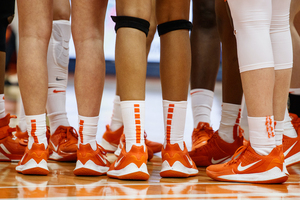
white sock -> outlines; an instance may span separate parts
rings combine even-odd
[[[47,111],[47,115],[49,119],[50,125],[50,131],[51,135],[54,133],[59,126],[70,126],[68,121],[66,109],[66,90],[61,88],[48,88],[48,92],[47,107],[46,105]]]
[[[268,155],[276,146],[274,130],[274,116],[258,117],[248,117],[249,133],[249,137],[250,143],[252,147],[256,152],[257,153],[261,155]]]
[[[275,130],[275,138],[276,146],[282,145],[282,142],[284,130],[284,121],[276,121]]]
[[[89,143],[94,151],[95,150],[97,149],[96,139],[99,116],[93,117],[86,117],[78,115],[79,127],[79,138],[78,143],[85,144]]]
[[[219,136],[225,141],[228,143],[232,143],[235,141],[234,136],[234,128],[238,129],[235,125],[239,126],[238,125],[240,124],[241,114],[241,105],[232,104],[228,103],[223,103],[222,108],[222,115],[220,125],[218,132]],[[238,131],[235,133],[238,134]]]
[[[193,114],[194,124],[194,128],[197,128],[198,123],[201,122],[205,122],[210,124],[210,117],[213,101],[214,92],[209,90],[203,89],[194,89],[190,91],[191,97],[192,110]]]
[[[112,115],[110,128],[112,131],[116,131],[117,130],[121,127],[123,126],[122,112],[120,102],[121,102],[120,100],[120,96],[116,95],[113,103],[113,113]]]
[[[6,116],[5,111],[5,101],[4,94],[0,94],[0,119],[5,117]]]
[[[178,143],[181,149],[184,150],[183,140],[184,138],[184,134],[186,115],[187,101],[171,101],[163,100],[163,104],[164,122],[164,131],[165,133],[164,146],[168,143],[172,144],[177,143]]]
[[[30,150],[31,148],[33,143],[39,143],[39,144],[43,143],[45,146],[46,149],[48,145],[46,134],[46,114],[44,113],[45,114],[35,115],[27,115],[25,116],[27,125],[27,131],[29,136],[28,147]]]
[[[66,110],[66,91],[68,79],[69,48],[69,44],[71,29],[70,21],[66,20],[53,20],[52,32],[51,37],[49,43],[47,56],[48,78],[48,99],[46,107],[49,119],[50,125],[50,131],[52,135],[60,125],[65,126],[70,126],[68,120]]]
[[[126,142],[126,150],[128,153],[131,149],[132,145],[141,146],[145,144],[144,138],[145,112],[145,101],[121,101],[121,109],[124,126],[124,131]]]
[[[300,95],[300,88],[290,88],[289,91],[289,93],[296,95]]]
[[[298,136],[296,131],[291,122],[292,120],[289,115],[287,108],[285,112],[284,123],[284,135],[285,135],[291,138],[296,138]]]
[[[23,132],[27,131],[27,125],[25,115],[24,107],[22,101],[22,99],[20,99],[20,113],[18,117],[19,121],[19,124],[18,125],[21,131]]]

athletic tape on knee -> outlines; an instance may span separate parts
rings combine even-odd
[[[116,23],[115,28],[116,33],[118,29],[124,27],[130,28],[134,28],[139,30],[145,33],[147,37],[149,31],[150,23],[146,20],[139,18],[127,16],[111,16],[112,20]]]
[[[190,21],[186,20],[174,20],[176,21],[171,21],[160,24],[157,27],[159,36],[160,36],[169,32],[176,30],[184,29],[191,30],[192,28],[192,23]]]
[[[50,38],[47,57],[48,75],[48,87],[56,87],[65,88],[67,87],[68,75],[69,52],[69,42],[71,33],[71,29],[70,22],[66,20],[54,20],[53,23],[51,38]]]
[[[6,50],[6,32],[8,24],[7,18],[1,18],[0,21],[0,51],[1,51],[5,52]]]

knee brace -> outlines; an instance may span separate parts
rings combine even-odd
[[[150,23],[146,20],[139,18],[127,16],[111,16],[112,20],[116,23],[115,28],[116,33],[118,29],[124,27],[137,29],[145,33],[147,37],[149,31]]]
[[[6,50],[6,32],[8,24],[7,18],[1,18],[0,21],[0,51],[1,51],[5,52]]]
[[[191,30],[192,28],[192,23],[190,21],[186,20],[174,20],[176,21],[171,21],[160,24],[157,27],[159,36],[160,36],[169,32],[176,30],[184,29]]]
[[[51,38],[50,38],[47,57],[48,75],[48,87],[52,87],[67,88],[68,74],[69,52],[69,43],[71,31],[70,22],[66,20],[54,20],[53,23]]]

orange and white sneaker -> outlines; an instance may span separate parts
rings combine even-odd
[[[198,174],[198,170],[195,164],[190,157],[187,149],[185,143],[184,144],[184,150],[181,149],[178,143],[173,144],[167,143],[165,147],[162,150],[162,168],[160,174],[161,177],[186,177],[195,176]]]
[[[286,167],[291,166],[300,162],[300,135],[298,131],[298,136],[295,138],[291,138],[283,134],[283,150],[285,159]]]
[[[23,140],[16,137],[15,138],[13,134],[12,133],[17,129],[9,127],[9,123],[11,118],[15,118],[17,117],[12,115],[8,114],[5,117],[0,119],[0,161],[17,161],[21,160],[21,159],[24,154],[27,144],[27,143],[23,141]]]
[[[197,126],[198,127],[194,129],[192,135],[192,151],[206,144],[207,144],[207,142],[211,137],[213,134],[214,133],[212,127],[208,124],[210,123],[199,122]]]
[[[119,156],[123,148],[123,145],[124,147],[126,142],[125,138],[125,134],[121,134],[123,135],[121,136],[119,144],[117,149],[114,153],[117,157]],[[151,148],[150,148],[146,145],[147,146],[148,160],[149,162],[153,157],[154,155],[152,154],[154,154]]]
[[[234,142],[232,143],[228,143],[222,139],[221,138],[218,134],[217,130],[213,135],[207,142],[208,143],[204,145],[189,152],[190,157],[191,157],[197,166],[208,166],[213,164],[217,164],[224,163],[230,160],[233,155],[238,148],[243,145],[244,138],[242,134],[243,130],[239,128],[240,131],[239,136],[236,137]]]
[[[27,149],[29,148],[27,146],[26,149],[25,153],[22,158],[18,164],[16,168],[16,171],[23,174],[45,175],[46,175],[50,172],[47,166],[47,161],[49,154],[49,149],[44,147],[46,146],[42,143],[40,144],[38,143],[33,143],[31,149]]]
[[[124,145],[120,154],[117,160],[112,164],[111,165],[108,172],[107,173],[108,177],[113,178],[122,179],[143,180],[147,180],[149,179],[149,175],[146,164],[148,155],[147,154],[147,147],[142,145],[143,146],[139,146],[133,145],[130,151],[126,153],[125,146],[126,145]]]
[[[110,165],[109,161],[105,158],[106,152],[100,145],[96,143],[97,147],[98,148],[94,151],[89,143],[86,144],[79,144],[79,147],[77,151],[77,159],[76,166],[73,172],[74,172],[75,175],[92,176],[98,176],[106,174],[108,170]]]
[[[250,145],[240,147],[233,156],[232,160],[224,164],[212,165],[206,168],[206,172],[209,177],[215,180],[222,181],[238,182],[257,183],[283,183],[288,179],[288,175],[284,171],[283,166],[284,158],[281,146],[278,146],[273,149],[269,155],[263,156],[256,153]]]
[[[16,131],[15,136],[20,139],[28,140],[28,138],[29,136],[27,131],[23,132],[21,130],[19,126],[17,124],[16,126]]]
[[[105,151],[109,153],[113,153],[117,150],[118,146],[121,136],[123,133],[124,126],[121,127],[115,131],[112,131],[109,126],[110,125],[106,125],[106,132],[103,134],[101,142],[101,146],[105,149]]]
[[[49,159],[59,161],[76,161],[77,159],[77,153],[78,145],[77,147],[78,141],[78,135],[76,131],[73,127],[69,126],[59,126],[54,133],[50,136],[49,143],[49,155],[50,153]]]

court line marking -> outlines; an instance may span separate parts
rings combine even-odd
[[[93,199],[133,199],[137,198],[152,199],[156,199],[161,198],[159,199],[170,198],[174,199],[179,198],[217,198],[219,197],[225,199],[235,197],[241,198],[261,196],[263,195],[266,198],[262,198],[260,199],[265,199],[269,197],[288,197],[292,198],[299,197],[300,193],[279,193],[281,194],[275,193],[246,193],[244,194],[238,193],[236,194],[177,194],[169,195],[171,194],[153,195],[130,195],[108,196],[85,196],[63,197],[54,197],[42,198],[38,198],[40,200],[57,200],[57,198],[59,198],[67,200],[73,200],[88,199],[86,200]],[[18,198],[18,200],[36,200],[37,198]],[[10,198],[12,199],[7,198],[7,200],[17,199],[15,198]]]

